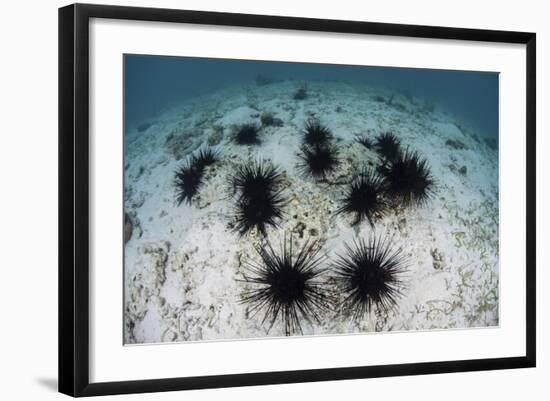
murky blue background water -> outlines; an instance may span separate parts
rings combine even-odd
[[[293,79],[305,82],[323,80],[367,83],[423,98],[438,108],[454,114],[461,124],[472,129],[481,136],[498,141],[498,73],[393,68],[269,62],[152,56],[125,55],[125,123],[127,128],[138,126],[159,113],[193,97],[239,83],[248,84],[254,83],[259,74],[277,80]]]

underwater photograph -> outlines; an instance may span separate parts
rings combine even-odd
[[[499,318],[499,73],[487,72],[161,56],[125,54],[124,59],[124,273],[124,344],[230,340],[293,336],[341,335],[498,327]]]

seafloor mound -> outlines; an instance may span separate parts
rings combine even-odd
[[[317,310],[318,319],[300,322],[303,334],[323,334],[497,326],[499,309],[498,224],[498,153],[448,114],[427,109],[423,100],[362,85],[332,82],[309,82],[306,98],[294,99],[300,85],[288,80],[264,86],[232,87],[173,108],[144,129],[125,132],[125,208],[130,236],[125,246],[125,343],[138,343],[282,336],[289,331],[282,319],[263,322],[264,313],[250,313],[252,305],[242,302],[244,293],[255,290],[254,283],[247,282],[247,261],[258,259],[257,249],[267,237],[273,245],[291,240],[296,251],[309,241],[321,243],[328,285],[337,280],[330,273],[332,264],[356,238],[387,237],[408,261],[403,280],[407,284],[394,308],[375,308],[354,320],[330,307]],[[409,149],[426,158],[434,185],[427,202],[391,203],[391,207],[369,218],[351,207],[351,213],[342,213],[342,200],[349,196],[351,180],[360,171],[384,171],[393,160],[383,160],[377,148],[377,135],[393,132],[404,152]],[[275,190],[281,198],[281,217],[266,225],[264,234],[253,229],[240,236],[235,220],[236,195],[231,184],[235,170],[260,161],[276,165],[280,174]],[[201,167],[198,189],[181,198],[186,202],[177,203],[174,173],[185,161],[207,147],[216,151],[216,162]],[[304,174],[303,150],[309,146],[335,146],[338,162],[321,175]],[[304,143],[304,128],[316,119],[330,132],[322,145]],[[236,141],[241,128],[253,125],[258,131],[254,141]],[[265,124],[267,114],[278,124]]]

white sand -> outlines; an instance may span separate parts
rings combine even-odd
[[[243,278],[242,260],[257,257],[252,247],[260,240],[254,234],[241,238],[227,227],[231,220],[232,202],[228,197],[227,176],[237,164],[261,158],[272,161],[286,171],[286,194],[291,201],[280,229],[268,232],[271,242],[278,246],[284,232],[294,231],[293,240],[298,244],[310,238],[326,238],[324,250],[330,259],[343,252],[343,244],[358,236],[384,235],[392,238],[395,246],[402,248],[410,262],[406,278],[407,287],[395,311],[388,316],[374,312],[358,324],[334,311],[323,315],[321,324],[301,324],[305,334],[320,334],[400,330],[418,330],[498,326],[499,282],[498,253],[498,157],[496,151],[459,126],[448,113],[426,111],[423,100],[395,94],[390,105],[374,100],[373,95],[389,98],[390,94],[379,89],[336,82],[309,82],[309,98],[300,102],[291,98],[299,83],[288,81],[266,86],[233,87],[195,100],[165,113],[146,132],[126,132],[125,187],[126,209],[134,223],[133,235],[125,247],[125,339],[127,343],[142,343],[280,336],[284,333],[278,321],[268,333],[268,323],[262,324],[263,313],[248,317],[247,305],[240,303],[241,293],[249,285],[237,280]],[[376,164],[378,156],[353,140],[356,134],[368,132],[372,138],[381,131],[391,130],[400,138],[402,145],[418,151],[428,158],[437,186],[435,197],[425,206],[408,208],[389,215],[377,223],[375,233],[366,222],[350,228],[351,218],[343,215],[333,217],[346,186],[316,183],[299,175],[296,168],[301,129],[312,112],[332,129],[343,163],[330,181],[344,183],[357,168],[369,162]],[[207,171],[205,183],[191,205],[174,203],[173,172],[189,153],[217,137],[222,141],[215,146],[222,153],[222,161]],[[258,121],[265,110],[284,121],[284,127],[266,127],[261,130],[261,146],[238,146],[230,141],[232,125]],[[461,141],[467,148],[458,150],[445,143],[448,139]],[[464,165],[467,169],[465,175],[459,171]]]

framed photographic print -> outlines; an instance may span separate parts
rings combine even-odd
[[[65,394],[83,396],[529,367],[535,366],[535,33],[527,33],[271,16],[77,4],[59,9],[59,390]]]

